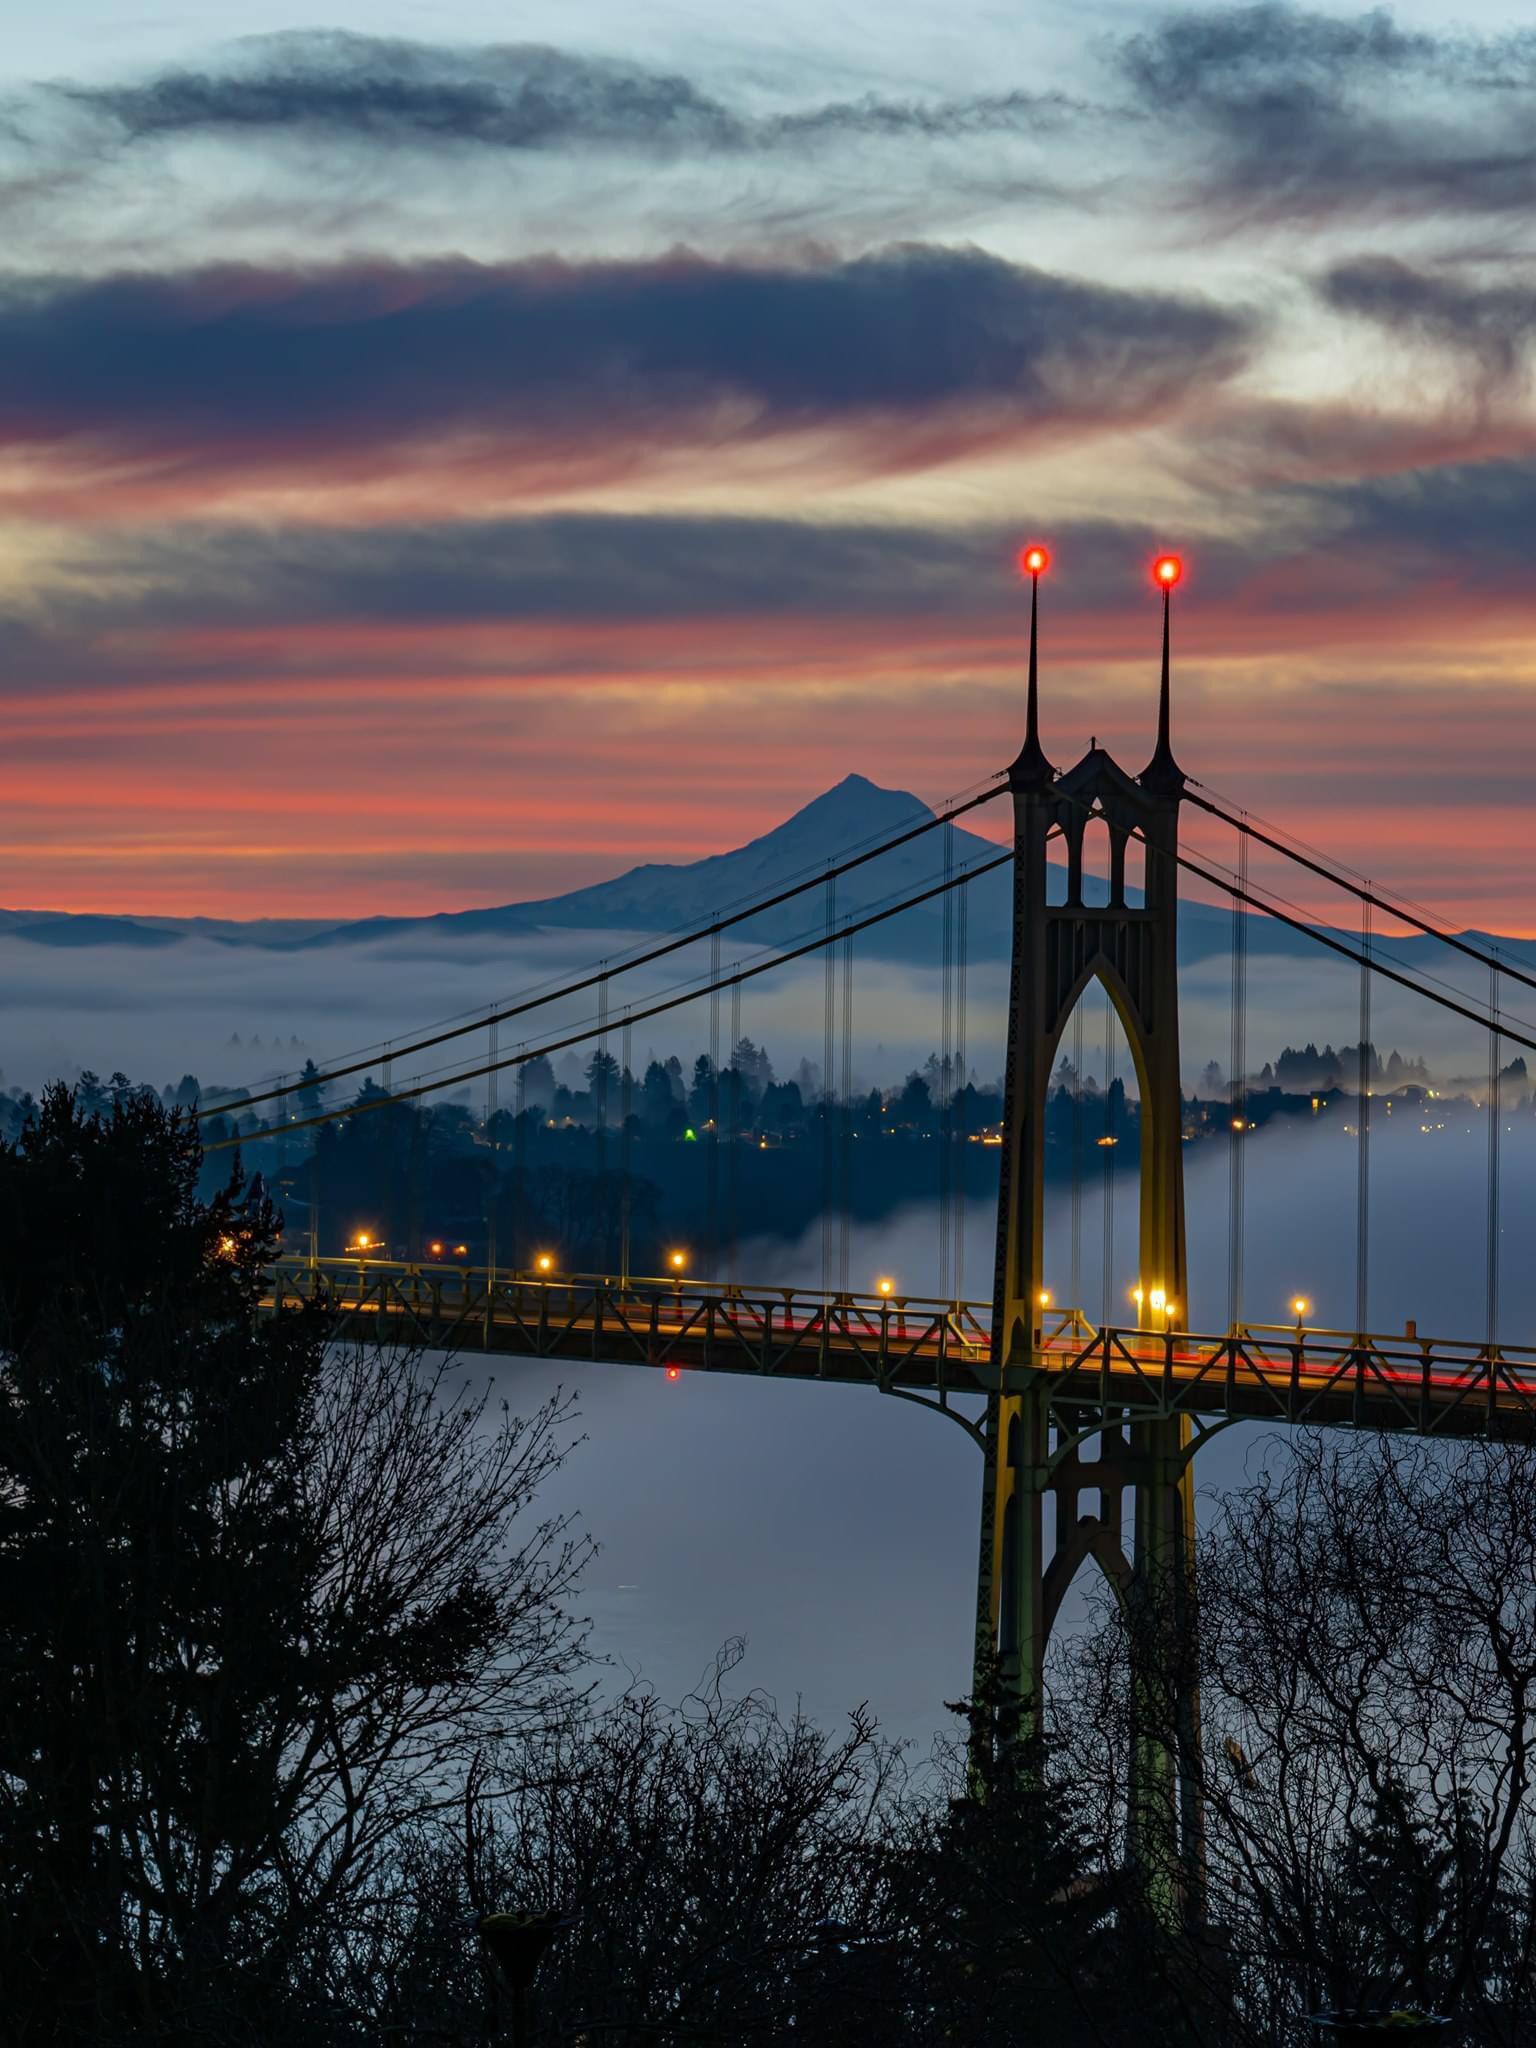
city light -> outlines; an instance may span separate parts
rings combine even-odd
[[[366,1253],[369,1249],[377,1246],[377,1240],[370,1232],[361,1230],[355,1233],[348,1248],[354,1250]]]
[[[1019,556],[1019,566],[1024,573],[1037,578],[1049,567],[1050,559],[1049,552],[1041,545],[1037,543],[1028,545],[1021,550]]]
[[[1176,555],[1169,554],[1158,557],[1153,568],[1153,576],[1158,585],[1166,590],[1170,589],[1180,581],[1182,574],[1182,559]]]
[[[674,1272],[681,1274],[687,1267],[687,1254],[681,1250],[674,1250],[669,1256],[669,1265]]]
[[[1291,1309],[1297,1320],[1298,1328],[1311,1308],[1311,1302],[1306,1297],[1296,1296],[1291,1303]]]
[[[440,1240],[433,1240],[429,1246],[429,1251],[432,1256],[436,1257],[441,1256],[444,1250],[444,1243]]]
[[[883,1277],[877,1281],[877,1290],[881,1296],[888,1297],[893,1293],[894,1283],[890,1278]]]
[[[1047,1289],[1040,1289],[1038,1296],[1038,1305],[1043,1309],[1049,1308],[1052,1303],[1052,1292]]]
[[[1167,1305],[1167,1299],[1164,1288],[1153,1288],[1150,1292],[1149,1298],[1150,1306],[1154,1313],[1162,1313]]]
[[[553,1270],[554,1262],[552,1255],[547,1252],[542,1252],[536,1256],[535,1264],[537,1271],[543,1274],[548,1274]]]

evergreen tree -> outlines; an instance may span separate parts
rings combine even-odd
[[[344,1981],[335,1971],[398,1831],[431,1809],[489,1732],[549,1703],[571,1652],[560,1598],[577,1558],[563,1536],[512,1529],[531,1486],[558,1460],[554,1416],[488,1426],[476,1404],[455,1403],[412,1358],[340,1353],[314,1314],[259,1320],[255,1312],[279,1223],[265,1197],[237,1177],[202,1202],[196,1127],[136,1090],[93,1118],[60,1086],[16,1145],[0,1146],[0,1235],[9,1259],[0,1309],[0,1951],[10,2040],[66,2044],[279,2041],[298,2020],[318,2029]]]

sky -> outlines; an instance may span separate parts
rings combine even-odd
[[[853,769],[935,801],[1003,765],[1018,745],[1025,608],[1014,551],[1042,537],[1056,557],[1044,594],[1046,746],[1066,763],[1096,734],[1135,766],[1152,738],[1157,624],[1148,560],[1175,545],[1189,565],[1176,601],[1176,742],[1189,773],[1456,921],[1528,934],[1536,423],[1533,388],[1536,38],[1528,7],[1158,6],[765,0],[753,8],[576,4],[195,8],[61,0],[9,23],[0,76],[0,694],[0,903],[13,907],[257,916],[436,910],[554,893],[649,859],[689,859],[742,842]]]

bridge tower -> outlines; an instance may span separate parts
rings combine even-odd
[[[1161,1330],[1188,1313],[1176,960],[1178,824],[1185,779],[1171,750],[1168,607],[1176,560],[1158,564],[1164,607],[1158,737],[1151,760],[1138,776],[1126,773],[1096,742],[1071,770],[1055,770],[1040,745],[1038,694],[1038,582],[1045,554],[1032,548],[1020,560],[1032,580],[1026,735],[1009,772],[1015,827],[1012,963],[993,1322],[994,1392],[989,1401],[979,1577],[978,1653],[996,1650],[1005,1684],[1026,1704],[1040,1695],[1047,1642],[1069,1584],[1088,1557],[1097,1561],[1132,1616],[1132,1642],[1154,1640],[1167,1602],[1182,1600],[1192,1558],[1193,1510],[1189,1423],[1113,1406],[1057,1406],[1040,1348],[1044,1304],[1045,1120],[1058,1042],[1080,996],[1096,980],[1108,991],[1132,1052],[1140,1094],[1141,1144],[1138,1271],[1146,1305],[1160,1291],[1165,1307],[1135,1313]],[[1129,1771],[1128,1852],[1171,1914],[1197,1913],[1201,1851],[1198,1803],[1159,1714],[1152,1732],[1134,1736]],[[1084,832],[1101,817],[1111,850],[1108,901],[1102,906],[1084,901]],[[1065,901],[1047,901],[1047,852],[1065,855]],[[1127,850],[1141,842],[1143,902],[1127,899]],[[1175,1724],[1193,1741],[1197,1706],[1192,1690],[1175,1705]],[[1121,1535],[1127,1494],[1134,1534],[1129,1556]],[[1101,1456],[1085,1464],[1078,1452],[1097,1433]],[[1151,1677],[1132,1674],[1133,1700]]]

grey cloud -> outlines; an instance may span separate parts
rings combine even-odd
[[[305,532],[189,525],[94,538],[43,597],[47,628],[15,622],[0,638],[7,673],[28,684],[42,674],[164,678],[182,664],[201,675],[270,673],[268,651],[145,645],[137,631],[358,623],[372,626],[553,621],[592,625],[767,618],[866,620],[877,637],[904,620],[995,626],[1017,615],[1014,528],[993,524],[964,528],[763,518],[562,514]],[[1263,618],[1380,608],[1417,597],[1430,573],[1463,589],[1523,598],[1529,586],[1529,533],[1536,529],[1536,476],[1513,461],[1442,470],[1348,486],[1277,489],[1266,497],[1262,521],[1246,503],[1245,538],[1196,535],[1190,549],[1200,608]],[[1145,561],[1170,537],[1132,519],[1067,522],[1053,532],[1052,616],[1104,617],[1148,606]],[[1357,575],[1310,576],[1312,560],[1354,564]],[[372,643],[355,652],[360,671],[376,667],[380,650]],[[344,643],[324,656],[332,668],[351,660]],[[538,673],[548,677],[552,655],[541,647]]]
[[[1472,360],[1486,386],[1506,385],[1522,373],[1536,328],[1536,290],[1526,285],[1470,286],[1452,275],[1416,267],[1392,258],[1367,257],[1332,267],[1318,283],[1322,300],[1335,310],[1370,320],[1396,337],[1408,336]]]
[[[897,101],[871,96],[769,116],[751,116],[733,108],[684,76],[536,45],[448,46],[326,30],[251,38],[228,63],[202,70],[169,70],[138,85],[56,88],[74,107],[100,115],[136,141],[192,134],[286,133],[355,144],[459,145],[518,152],[601,147],[671,153],[750,150],[859,137],[959,138],[990,129],[1039,125],[1060,119],[1069,104],[1060,98],[1012,91],[951,101]]]
[[[1404,30],[1384,9],[1343,18],[1267,0],[1265,5],[1183,11],[1126,40],[1118,54],[1122,74],[1145,111],[1206,152],[1198,197],[1217,216],[1315,219],[1337,214],[1507,213],[1536,200],[1536,150],[1531,143],[1532,92],[1536,85],[1536,33],[1485,39]]]
[[[494,444],[597,449],[622,457],[627,439],[713,445],[784,429],[910,419],[943,460],[943,423],[964,416],[972,437],[1005,439],[1024,429],[1135,418],[1239,367],[1251,342],[1246,316],[1197,299],[1117,291],[1010,264],[974,249],[909,244],[850,261],[771,266],[711,262],[682,253],[650,263],[477,265],[462,261],[282,273],[238,268],[67,281],[12,280],[0,288],[0,426],[12,440],[72,449],[84,444],[159,459],[202,457],[222,474],[244,462],[312,471],[337,448],[367,452],[452,434]]]

